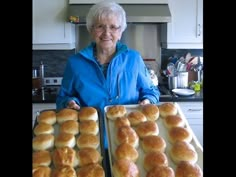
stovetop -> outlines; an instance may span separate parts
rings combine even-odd
[[[32,95],[35,96],[45,94],[49,94],[53,95],[53,94],[57,95],[59,92],[60,86],[56,85],[57,86],[45,86],[39,89],[32,89]]]

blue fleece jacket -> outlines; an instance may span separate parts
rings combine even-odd
[[[107,70],[107,75],[105,77],[93,54],[95,44],[93,41],[90,45],[68,59],[65,69],[61,87],[56,102],[57,110],[65,108],[70,100],[73,100],[82,107],[91,106],[97,108],[101,111],[101,115],[104,115],[104,107],[108,105],[113,105],[120,104],[124,105],[129,104],[139,104],[137,102],[146,98],[150,100],[154,104],[158,103],[160,94],[159,90],[153,85],[148,71],[141,56],[137,51],[130,49],[125,45],[119,42],[117,44],[116,49],[116,53],[112,60],[111,60]],[[105,147],[107,147],[106,136],[105,137]]]

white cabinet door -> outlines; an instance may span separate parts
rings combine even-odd
[[[52,109],[56,109],[56,104],[54,103],[33,103],[32,106],[33,110],[32,111],[32,128],[34,125],[34,123],[36,119],[37,113],[38,112],[43,111],[41,110]]]
[[[32,21],[33,28],[33,49],[71,49],[75,48],[75,39],[74,35],[75,31],[74,29],[76,27],[72,24],[68,22],[67,17],[66,10],[68,5],[68,1],[66,0],[33,0],[33,23]]]
[[[203,102],[178,102],[178,104],[180,107],[188,122],[194,133],[202,146],[203,144]]]
[[[172,49],[170,48],[186,49],[190,48],[195,49],[202,49],[203,47],[203,0],[169,0],[169,5],[171,13],[171,22],[164,25],[162,25],[162,47],[167,48]]]

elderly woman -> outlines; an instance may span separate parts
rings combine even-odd
[[[80,109],[80,107],[85,107],[90,106],[99,108],[102,113],[104,108],[106,105],[127,104],[146,104],[150,103],[154,104],[159,102],[160,91],[152,83],[150,76],[141,56],[137,51],[130,49],[125,45],[119,42],[123,33],[127,26],[126,21],[126,14],[123,8],[117,3],[109,1],[102,1],[92,6],[88,13],[86,20],[87,29],[89,32],[93,40],[88,46],[69,58],[66,65],[61,87],[56,101],[57,109],[68,108]]]

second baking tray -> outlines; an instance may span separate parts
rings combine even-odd
[[[112,166],[115,160],[113,155],[115,151],[117,146],[115,142],[115,131],[114,121],[109,119],[106,117],[106,113],[109,107],[112,107],[107,105],[104,109],[105,126],[107,134],[108,140],[109,152],[109,157],[111,173],[112,173]],[[188,123],[188,122],[181,109],[177,103],[174,103],[178,111],[177,115],[181,115],[180,116],[185,122],[185,128],[187,128],[192,134],[193,138],[190,144],[192,144],[198,154],[198,161],[196,162],[200,167],[203,171],[203,149],[201,145],[197,139]],[[168,159],[168,166],[172,167],[175,172],[176,166],[169,156],[169,152],[172,145],[169,141],[167,137],[168,129],[166,129],[165,125],[164,127],[163,118],[159,117],[156,121],[158,125],[159,131],[159,135],[157,136],[161,136],[165,140],[166,144],[166,148],[165,153]],[[140,139],[139,141],[139,145],[137,149],[139,154],[138,161],[137,159],[136,165],[138,166],[140,174],[140,177],[145,177],[147,173],[144,168],[143,165],[144,156],[145,154],[141,146]],[[127,113],[127,114],[132,111],[139,110],[141,110],[141,106],[137,104],[138,105],[122,105],[126,107]],[[163,103],[160,103],[156,106],[159,106]]]

